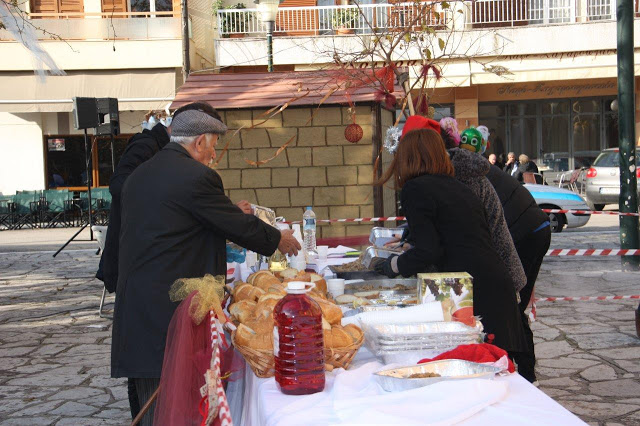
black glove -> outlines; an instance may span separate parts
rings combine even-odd
[[[374,263],[372,260],[372,265],[376,273],[387,276],[387,277],[392,278],[396,277],[399,273],[394,272],[391,265],[391,262],[393,258],[397,257],[397,255],[392,255],[386,259],[382,259]],[[376,258],[375,260],[380,258]]]

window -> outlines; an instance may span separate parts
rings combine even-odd
[[[87,179],[85,159],[84,136],[78,135],[48,135],[44,137],[46,156],[47,188],[64,187],[82,187],[87,185]],[[93,187],[102,186],[108,186],[112,173],[111,141],[108,137],[91,137],[90,141],[94,146],[90,161],[90,173],[92,173]],[[131,135],[120,135],[114,138],[114,149],[115,165],[119,161],[125,149]]]
[[[54,14],[63,13],[84,13],[84,4],[83,0],[30,0],[30,9],[32,13],[50,13]],[[81,16],[67,16],[62,18],[80,18]],[[53,18],[53,16],[40,16],[36,18]],[[55,16],[56,19],[61,17],[59,16]]]

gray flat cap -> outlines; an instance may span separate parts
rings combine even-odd
[[[171,122],[171,136],[182,137],[191,137],[209,133],[216,134],[224,134],[227,130],[227,126],[219,120],[218,120],[203,112],[196,110],[187,110],[177,115]]]

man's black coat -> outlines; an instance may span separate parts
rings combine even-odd
[[[201,277],[208,273],[214,275],[226,275],[226,239],[263,255],[272,255],[280,241],[280,232],[254,216],[245,214],[225,196],[222,181],[216,172],[194,160],[183,147],[175,143],[169,143],[166,147],[134,171],[125,184],[122,196],[122,223],[120,235],[120,257],[112,342],[111,377],[160,378],[168,326],[178,304],[170,301],[168,293],[173,282],[180,278]]]
[[[165,126],[159,123],[150,130],[146,129],[135,135],[130,139],[109,183],[109,189],[112,197],[112,201],[109,216],[109,225],[104,248],[96,277],[102,281],[109,292],[113,293],[116,289],[118,277],[118,264],[119,252],[118,245],[121,222],[121,194],[125,181],[138,166],[151,158],[169,142],[169,135]]]

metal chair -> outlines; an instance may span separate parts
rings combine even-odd
[[[96,217],[96,223],[103,225],[108,226],[108,221],[112,198],[110,192],[108,188],[97,188],[94,190],[92,190],[92,200],[94,196],[96,199],[96,209],[95,213]]]
[[[99,246],[100,251],[104,251],[104,247],[106,239],[107,229],[109,227],[105,226],[93,225],[91,228],[95,236]],[[103,287],[101,299],[98,312],[100,318],[113,319],[113,316],[106,315],[103,313],[103,309],[107,291],[105,286]]]
[[[14,196],[4,196],[0,195],[0,229],[9,229],[11,225],[12,219],[11,205],[14,203]]]
[[[575,170],[570,173],[563,173],[557,186],[561,188],[566,187],[572,191],[577,193],[579,192],[578,188],[577,183],[581,175],[585,168],[581,168]]]

